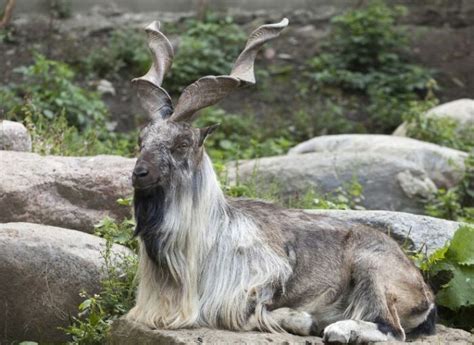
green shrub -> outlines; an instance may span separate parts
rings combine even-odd
[[[407,136],[413,138],[464,151],[469,151],[474,149],[474,125],[468,125],[460,127],[456,121],[449,118],[425,116],[426,112],[437,104],[437,100],[429,100],[422,102],[411,102],[409,107],[403,117],[406,123]]]
[[[426,259],[421,260],[419,264],[436,291],[436,302],[439,308],[441,321],[451,326],[460,327],[472,331],[474,328],[474,226],[461,226],[456,232],[450,242],[444,247],[439,249]]]
[[[321,100],[306,100],[312,103],[311,109],[300,110],[295,113],[290,123],[286,124],[282,121],[275,120],[280,128],[288,127],[294,142],[301,142],[318,136],[345,133],[366,133],[366,128],[356,121],[350,121],[345,114],[351,112],[349,103],[341,99],[336,102],[328,98]],[[313,97],[313,99],[318,97]]]
[[[248,159],[266,156],[281,155],[286,153],[288,149],[295,144],[286,130],[279,133],[270,132],[260,127],[254,116],[231,114],[221,109],[212,107],[202,111],[196,123],[197,128],[219,123],[219,127],[206,141],[206,149],[211,157],[216,163],[239,159]]]
[[[14,43],[16,42],[15,33],[15,29],[10,26],[8,26],[5,28],[0,29],[0,44],[5,43]]]
[[[180,42],[173,63],[171,73],[165,80],[165,88],[173,93],[177,93],[181,92],[183,88],[205,75],[228,75],[232,68],[233,63],[243,48],[244,48],[246,36],[244,32],[233,22],[231,17],[226,17],[222,19],[213,14],[208,14],[203,21],[193,19],[189,19],[185,24],[185,30],[180,36]]]
[[[230,73],[234,61],[245,44],[245,33],[228,17],[222,19],[212,14],[208,14],[203,21],[192,19],[185,20],[183,31],[180,35],[179,45],[174,58],[171,72],[166,77],[164,83],[165,88],[171,93],[179,93],[185,87],[201,77],[207,75],[218,75]],[[88,73],[96,74],[101,77],[110,77],[126,70],[128,75],[136,77],[146,73],[151,63],[151,56],[147,47],[146,38],[142,31],[130,29],[121,29],[112,32],[111,36],[107,45],[94,51],[83,61],[78,61],[79,65]],[[167,31],[165,26],[163,32]]]
[[[48,0],[49,10],[51,15],[56,18],[62,19],[66,19],[71,17],[72,15],[72,0]]]
[[[102,154],[110,154],[131,157],[135,156],[137,148],[136,140],[137,136],[136,130],[129,133],[117,133],[110,131],[104,126],[88,127],[81,131],[75,127],[68,124],[64,114],[57,116],[52,120],[45,119],[40,116],[33,116],[31,110],[28,106],[24,106],[21,110],[23,114],[27,115],[24,122],[28,129],[32,139],[32,151],[39,154],[44,155],[79,156],[90,156]],[[36,121],[31,120],[36,117]]]
[[[0,103],[3,107],[2,111],[6,118],[21,121],[27,126],[32,137],[33,151],[42,154],[73,156],[79,156],[103,154],[114,154],[126,156],[134,156],[136,149],[136,130],[129,133],[115,133],[107,128],[108,109],[97,94],[86,90],[74,83],[74,73],[68,65],[60,62],[49,60],[37,53],[34,62],[31,66],[19,68],[18,72],[22,73],[23,79],[19,84],[7,87],[0,87]]]
[[[260,199],[275,203],[286,208],[311,209],[337,209],[342,210],[357,209],[359,210],[364,209],[361,205],[364,199],[363,192],[363,188],[356,177],[353,177],[352,181],[348,182],[328,193],[322,194],[315,188],[309,188],[305,193],[300,195],[296,194],[288,197],[283,195],[280,183],[277,181],[270,183],[261,180],[257,170],[255,170],[253,176],[245,181],[240,180],[238,174],[238,164],[237,167],[237,180],[232,185],[228,181],[224,171],[220,173],[221,184],[226,195],[232,197],[243,197],[255,199]]]
[[[151,57],[147,45],[145,36],[143,30],[129,29],[119,29],[112,32],[108,40],[106,45],[92,51],[84,60],[78,61],[79,67],[87,73],[103,77],[113,77],[126,69],[127,73],[127,77],[137,77],[144,74],[151,64]]]
[[[74,73],[68,65],[57,61],[49,60],[40,54],[35,54],[33,64],[27,67],[20,67],[15,70],[22,75],[22,80],[19,84],[0,88],[0,103],[7,118],[18,120],[22,120],[27,116],[23,111],[26,105],[30,112],[34,116],[33,121],[39,120],[43,117],[52,121],[57,116],[64,114],[69,124],[81,129],[90,126],[103,125],[108,115],[107,109],[98,94],[86,90],[74,83]]]
[[[431,72],[422,67],[412,64],[401,54],[407,51],[407,34],[396,25],[396,19],[406,11],[401,7],[390,8],[381,1],[372,1],[367,7],[349,11],[342,15],[334,17],[332,21],[332,31],[329,38],[323,45],[324,53],[308,61],[307,75],[315,84],[318,91],[326,92],[327,89],[340,88],[347,96],[354,95],[359,99],[359,113],[365,113],[370,122],[366,124],[368,128],[383,132],[389,131],[401,122],[401,116],[410,101],[419,99],[418,93],[427,89],[432,79]]]
[[[439,190],[434,198],[427,203],[426,208],[426,213],[434,217],[474,223],[474,151],[472,151],[464,161],[465,170],[463,178],[457,186],[447,190],[443,189]]]
[[[135,224],[133,220],[126,220],[119,224],[110,219],[105,219],[97,225],[95,234],[105,238],[106,244],[103,254],[104,262],[104,278],[101,282],[101,289],[100,294],[92,295],[81,293],[84,300],[78,307],[79,311],[78,316],[72,318],[70,326],[65,331],[72,339],[72,344],[100,345],[105,344],[112,322],[126,313],[135,305],[136,275],[138,265],[137,250],[137,242],[132,237]],[[136,255],[123,255],[119,258],[113,257],[111,249],[114,244],[124,245],[131,249]]]

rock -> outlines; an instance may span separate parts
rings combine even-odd
[[[286,334],[275,334],[259,332],[235,332],[220,330],[214,330],[202,328],[198,329],[168,330],[155,330],[149,329],[140,324],[123,319],[119,319],[113,323],[110,335],[110,345],[133,345],[137,344],[146,345],[201,344],[199,343],[210,344],[311,344],[318,345],[323,344],[321,337],[303,337]],[[438,324],[437,329],[437,334],[433,336],[423,336],[411,343],[412,345],[466,344],[472,344],[473,336],[468,332],[458,329],[449,328]],[[403,342],[386,342],[373,344],[386,345],[407,344]]]
[[[133,345],[137,344],[144,345],[198,344],[270,344],[309,344],[307,343],[318,345],[323,344],[322,339],[318,337],[303,337],[286,334],[276,334],[257,332],[236,332],[221,330],[215,330],[203,328],[195,329],[169,330],[152,330],[141,324],[131,321],[123,319],[119,319],[113,323],[109,341],[109,345]]]
[[[16,122],[5,120],[0,120],[0,150],[23,151],[31,151],[32,147],[31,138],[26,128],[23,124]]]
[[[112,83],[109,81],[105,79],[101,79],[101,80],[97,82],[97,84],[96,88],[98,93],[102,95],[109,95],[114,96],[116,95],[116,91]]]
[[[117,219],[122,219],[130,215],[130,208],[118,204],[116,199],[132,195],[132,188],[130,179],[135,160],[116,156],[76,157],[42,156],[36,154],[7,151],[0,151],[1,178],[0,183],[0,222],[17,222],[22,221],[63,227],[92,233],[94,225],[107,216]]]
[[[470,126],[474,126],[474,99],[461,99],[442,104],[431,109],[424,116],[435,118],[448,118],[453,120],[457,123],[459,128],[461,128],[466,125]],[[402,123],[393,133],[393,135],[398,136],[406,136],[407,127],[407,123]]]
[[[426,216],[400,212],[381,211],[347,210],[315,210],[313,209],[304,211],[327,217],[330,224],[331,220],[347,222],[347,228],[360,224],[367,225],[375,228],[388,234],[395,239],[401,244],[410,246],[410,249],[417,250],[423,247],[428,253],[432,253],[437,249],[443,247],[453,236],[455,232],[462,223]]]
[[[287,200],[303,196],[311,189],[322,195],[335,191],[339,187],[345,188],[355,179],[362,185],[364,198],[361,204],[368,209],[399,211],[414,213],[424,213],[423,199],[432,193],[434,184],[425,171],[416,164],[407,160],[379,153],[362,151],[358,152],[311,153],[300,155],[277,156],[227,164],[228,178],[229,183],[234,185],[237,181],[251,183],[255,185],[259,191],[265,192],[279,189],[282,197]]]
[[[463,176],[464,166],[464,161],[468,154],[464,152],[409,138],[386,135],[354,134],[346,134],[344,135],[332,135],[317,137],[299,144],[290,150],[288,154],[292,155],[319,152],[359,152],[383,154],[387,157],[391,157],[395,160],[407,160],[417,165],[419,169],[424,171],[437,187],[448,188],[455,186],[460,181]]]
[[[98,237],[72,230],[29,223],[8,223],[0,225],[0,339],[0,343],[9,344],[13,341],[30,340],[47,343],[65,342],[65,332],[57,328],[69,326],[69,318],[77,313],[77,309],[83,298],[78,295],[82,290],[92,293],[98,292],[102,275],[103,259],[101,253],[104,249],[105,241]],[[112,256],[116,261],[123,255],[131,253],[124,247],[113,245]]]

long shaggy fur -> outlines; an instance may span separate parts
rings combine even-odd
[[[129,312],[128,317],[153,327],[176,328],[200,326],[241,330],[251,314],[255,314],[258,328],[272,330],[279,327],[270,317],[264,305],[272,299],[274,289],[282,287],[292,272],[287,259],[278,255],[267,245],[253,220],[227,204],[208,157],[205,153],[198,170],[194,173],[175,171],[174,182],[166,191],[160,189],[150,193],[135,193],[135,212],[137,220],[137,234],[141,236],[140,243],[141,258],[139,270],[140,281],[136,306]]]

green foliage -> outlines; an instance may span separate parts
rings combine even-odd
[[[474,149],[474,125],[467,125],[460,127],[455,120],[445,117],[436,117],[426,116],[426,112],[437,104],[437,100],[430,100],[423,102],[411,102],[409,107],[403,117],[407,124],[407,136],[413,138],[460,150],[467,151]]]
[[[151,62],[151,57],[147,46],[146,39],[141,30],[129,29],[119,29],[112,32],[110,36],[107,40],[107,44],[97,49],[94,49],[84,60],[78,61],[79,67],[89,74],[94,74],[100,77],[113,77],[125,70],[132,76],[138,77],[146,72]]]
[[[469,330],[474,327],[474,226],[461,226],[456,232],[451,241],[447,246],[439,249],[428,258],[421,263],[421,268],[428,276],[437,291],[436,298],[437,305],[440,306],[441,316],[442,320],[450,325],[464,328]]]
[[[436,217],[471,223],[474,223],[474,151],[472,151],[465,160],[464,165],[465,172],[463,178],[458,185],[447,190],[443,189],[439,190],[434,198],[428,202],[425,209],[427,214]]]
[[[437,100],[429,100],[422,102],[412,102],[404,117],[406,124],[407,136],[421,140],[456,149],[470,152],[464,163],[464,176],[460,183],[456,186],[449,189],[439,189],[433,199],[428,201],[425,208],[428,215],[441,218],[474,223],[474,126],[467,125],[460,128],[456,121],[448,118],[426,116],[426,112],[437,104]]]
[[[349,106],[346,107],[343,100],[336,102],[327,97],[325,100],[316,101],[311,110],[300,110],[295,113],[290,124],[280,124],[281,128],[289,127],[292,139],[296,142],[301,142],[318,136],[345,133],[363,133],[367,130],[357,122],[348,120],[345,115],[349,110]]]
[[[219,108],[207,108],[201,112],[201,114],[196,122],[196,127],[203,127],[218,123],[220,124],[219,128],[210,136],[206,140],[206,150],[215,162],[225,162],[230,160],[243,159],[249,159],[259,157],[285,154],[295,143],[287,132],[283,131],[279,133],[271,132],[261,128],[256,120],[253,116],[230,114]]]
[[[103,253],[104,263],[104,278],[101,282],[101,290],[99,294],[91,295],[84,292],[80,295],[85,299],[79,306],[79,315],[71,319],[71,325],[64,331],[73,338],[71,344],[78,344],[97,345],[104,344],[112,322],[120,317],[133,307],[135,300],[136,282],[135,278],[137,270],[138,260],[136,255],[122,255],[118,257],[112,254],[112,245],[117,244],[125,245],[137,255],[137,245],[136,240],[132,238],[134,226],[133,220],[127,219],[121,223],[117,223],[110,219],[105,219],[97,225],[95,234],[105,238],[106,242],[105,249]],[[125,200],[121,199],[121,204],[128,204]]]
[[[229,184],[224,174],[221,174],[221,183],[226,195],[232,197],[243,197],[266,200],[288,208],[309,209],[337,209],[341,210],[358,209],[364,209],[360,204],[364,201],[363,188],[355,176],[351,182],[346,183],[329,193],[323,194],[318,192],[316,188],[308,188],[307,192],[301,195],[293,195],[289,197],[284,197],[281,192],[281,185],[276,181],[270,183],[262,181],[257,170],[256,170],[251,178],[243,182],[238,177],[235,184]]]
[[[3,43],[15,43],[16,41],[15,37],[15,33],[14,29],[10,26],[7,27],[2,29],[0,29],[0,44]]]
[[[180,93],[182,89],[202,76],[228,74],[232,68],[232,64],[245,44],[245,33],[228,17],[222,19],[212,14],[208,14],[203,21],[188,19],[184,24],[184,30],[180,36],[179,46],[175,55],[171,72],[165,79],[165,89],[172,93]],[[95,50],[82,61],[77,61],[87,73],[95,74],[101,77],[111,77],[125,70],[132,76],[138,76],[144,74],[151,64],[151,57],[142,30],[122,29],[113,31],[107,45]],[[167,32],[166,28],[162,31]]]
[[[66,19],[71,17],[72,13],[72,0],[48,0],[49,10],[51,15],[56,18],[62,19]]]
[[[16,120],[22,120],[28,115],[23,112],[26,104],[31,111],[27,113],[34,116],[33,121],[39,120],[43,117],[52,121],[56,116],[64,114],[69,124],[81,129],[86,127],[104,124],[108,114],[106,107],[98,94],[86,90],[74,83],[74,73],[68,65],[57,61],[49,60],[40,54],[35,54],[34,62],[31,66],[17,68],[16,71],[22,75],[22,82],[17,85],[0,88],[0,101],[8,118]]]
[[[373,1],[367,7],[349,11],[342,15],[334,17],[332,21],[332,33],[323,46],[325,52],[309,61],[307,75],[315,84],[319,91],[331,93],[333,88],[341,89],[346,95],[353,95],[359,98],[359,112],[365,112],[371,122],[365,125],[383,132],[390,130],[401,122],[401,116],[409,101],[418,99],[417,92],[427,90],[429,86],[433,86],[431,72],[419,66],[411,64],[401,54],[407,47],[408,40],[406,33],[396,26],[396,19],[406,11],[400,7],[391,8],[380,1]]]
[[[180,42],[173,63],[171,74],[165,81],[165,88],[173,93],[181,92],[183,88],[205,75],[225,75],[230,73],[233,63],[244,46],[246,36],[242,30],[233,22],[231,17],[220,18],[213,14],[207,14],[203,21],[193,19],[189,19],[185,24],[185,30],[180,37]]]
[[[21,110],[23,114],[27,115],[24,122],[28,129],[32,139],[32,151],[44,155],[79,156],[90,156],[102,154],[111,154],[131,157],[135,156],[137,147],[136,142],[137,135],[135,130],[129,133],[117,133],[107,130],[105,126],[87,127],[83,131],[79,131],[76,127],[68,125],[67,121],[64,114],[57,116],[52,120],[47,120],[40,116],[34,116],[30,107],[24,106]],[[31,120],[36,117],[36,121]]]
[[[32,137],[33,151],[42,154],[73,156],[78,156],[104,154],[114,154],[126,156],[134,156],[136,148],[136,130],[129,133],[115,133],[107,128],[108,110],[98,94],[86,90],[74,83],[74,73],[68,65],[60,62],[49,60],[40,54],[36,54],[34,63],[30,66],[17,69],[23,76],[22,82],[17,85],[6,87],[0,87],[0,103],[7,118],[24,122],[28,128]]]
[[[131,249],[135,252],[138,252],[138,244],[136,240],[132,236],[135,226],[135,221],[132,219],[126,219],[119,223],[112,219],[106,216],[100,223],[95,226],[95,234],[106,239],[106,240],[115,244],[119,244],[127,247]]]

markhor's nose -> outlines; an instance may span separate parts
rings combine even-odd
[[[136,166],[133,172],[133,174],[137,177],[141,178],[147,176],[149,172],[147,168],[143,166],[139,165],[140,166]]]

